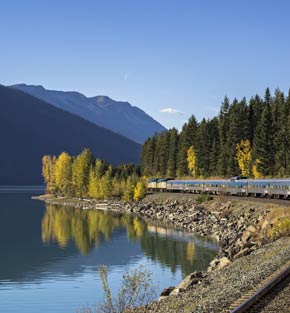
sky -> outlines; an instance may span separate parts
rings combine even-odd
[[[241,1],[225,0],[102,0],[68,0],[10,0],[0,2],[0,45],[1,53],[0,64],[1,84],[8,85],[19,83],[42,85],[48,89],[79,91],[87,96],[106,95],[116,100],[128,101],[132,104],[139,107],[168,128],[173,127],[180,129],[193,113],[199,120],[217,115],[224,96],[243,98],[258,94],[263,95],[266,87],[270,87],[272,93],[278,87],[286,93],[290,86],[290,0],[245,0]]]

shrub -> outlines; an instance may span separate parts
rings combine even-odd
[[[100,275],[102,283],[105,296],[103,301],[99,302],[94,310],[87,308],[80,311],[83,313],[122,313],[128,310],[134,309],[139,306],[142,306],[152,301],[156,298],[156,290],[152,284],[152,273],[148,271],[141,266],[137,269],[129,271],[123,275],[121,286],[118,293],[115,298],[112,294],[110,288],[108,284],[107,274],[108,274],[106,266],[102,266],[100,271]]]
[[[195,198],[196,203],[199,204],[203,203],[204,202],[212,200],[214,198],[211,196],[206,194],[203,194],[199,195],[199,196]]]
[[[289,236],[290,234],[290,218],[283,218],[278,220],[277,220],[272,227],[268,232],[268,237],[273,240],[277,239],[283,236]]]

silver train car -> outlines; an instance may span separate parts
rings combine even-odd
[[[215,180],[178,180],[163,178],[153,178],[149,180],[147,188],[149,192],[178,192],[199,193],[203,193],[221,195],[251,196],[258,197],[263,197],[287,199],[290,198],[290,179],[242,179],[238,178]]]

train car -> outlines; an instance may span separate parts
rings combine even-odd
[[[165,178],[154,179],[154,182],[149,180],[148,189],[154,191],[186,192],[197,193],[222,194],[229,195],[247,196],[264,197],[269,197],[282,198],[286,199],[290,198],[290,179],[248,179],[245,177],[236,176],[238,177],[233,177],[227,180],[176,180]]]
[[[286,199],[290,198],[290,179],[273,179],[269,187],[269,194],[271,197],[278,198],[282,198]]]
[[[159,179],[155,178],[150,178],[149,180],[148,178],[147,189],[149,192],[153,192],[157,190],[157,180]]]
[[[157,189],[162,192],[167,190],[167,183],[169,180],[173,180],[170,178],[158,178],[157,181]]]
[[[169,191],[191,192],[196,192],[196,193],[200,192],[200,193],[204,191],[203,189],[203,185],[202,181],[192,180],[168,180],[167,183],[167,188],[165,188]]]

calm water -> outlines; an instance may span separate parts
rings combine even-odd
[[[55,207],[36,200],[31,200],[31,196],[42,192],[41,188],[37,190],[17,188],[17,191],[12,191],[10,187],[1,187],[0,195],[0,312],[6,313],[13,312],[29,313],[50,312],[75,312],[84,307],[93,307],[103,296],[99,273],[100,266],[104,264],[108,266],[108,278],[110,286],[113,292],[117,291],[123,274],[128,270],[136,268],[142,265],[153,273],[153,279],[159,290],[172,285],[179,283],[181,279],[194,270],[201,270],[207,268],[209,261],[215,257],[217,247],[215,243],[181,232],[146,224],[139,219],[129,216],[107,214],[101,211],[83,210],[66,207]]]

